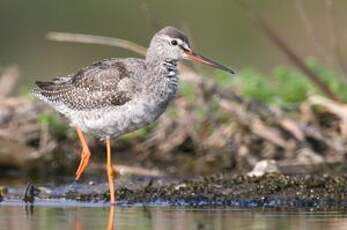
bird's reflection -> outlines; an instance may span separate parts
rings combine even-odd
[[[115,214],[115,206],[112,205],[110,208],[109,213],[108,221],[107,230],[114,230],[114,226]]]
[[[107,228],[105,229],[110,230],[115,230],[114,226],[115,222],[114,224],[115,218],[115,206],[111,206],[109,210],[107,224]],[[75,222],[75,228],[73,229],[78,230],[83,230],[82,226],[79,219],[77,218]]]
[[[25,208],[26,216],[30,217],[33,216],[34,212],[34,205],[30,204],[31,205],[25,205]]]
[[[111,206],[109,209],[107,221],[107,230],[115,230],[115,226],[114,228],[115,222],[115,206]],[[27,204],[23,207],[25,208],[25,212],[27,217],[32,217],[34,214],[34,205],[32,204]],[[76,220],[75,218],[74,229],[77,230],[83,230],[83,227],[77,214]]]

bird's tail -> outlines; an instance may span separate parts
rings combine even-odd
[[[32,93],[35,97],[37,97],[42,100],[48,102],[57,102],[61,96],[61,95],[65,93],[70,89],[71,89],[71,86],[69,82],[71,78],[64,77],[60,77],[60,78],[53,79],[52,81],[37,81],[35,82],[36,86],[33,88]]]

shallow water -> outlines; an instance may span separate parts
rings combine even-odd
[[[25,205],[22,200],[27,187],[19,182],[7,187],[6,194],[0,204],[0,230],[5,229],[35,230],[46,229],[74,229],[78,230],[91,229],[165,229],[171,230],[199,229],[265,229],[269,230],[310,229],[320,230],[327,229],[347,229],[347,207],[346,202],[333,205],[316,200],[312,201],[284,199],[279,197],[268,198],[265,203],[255,199],[234,199],[225,206],[221,205],[217,208],[213,202],[205,203],[198,199],[192,203],[173,200],[167,201],[160,199],[156,201],[142,201],[130,202],[126,200],[117,200],[117,208],[110,208],[102,195],[97,199],[87,199],[88,201],[78,201],[78,194],[90,193],[94,194],[104,194],[107,190],[107,185],[103,183],[77,183],[35,187],[40,189],[40,194],[35,196],[34,205]],[[135,177],[117,181],[118,188],[125,186],[133,189],[147,187],[150,179],[145,177]],[[155,181],[152,185],[170,183],[175,179],[162,178]],[[77,194],[74,200],[65,195],[73,190]],[[327,207],[339,207],[342,209],[333,209]],[[294,208],[277,208],[279,207],[296,207]],[[192,206],[197,208],[187,208]]]
[[[347,225],[347,215],[346,211],[332,210],[327,211],[293,210],[255,209],[215,209],[211,208],[201,209],[171,208],[140,207],[130,208],[117,208],[113,210],[107,207],[60,206],[38,206],[32,207],[16,204],[7,204],[0,207],[0,229],[18,229],[22,230],[33,229],[77,229],[81,230],[88,229],[118,229],[170,229],[174,230],[191,229],[279,229],[285,230],[290,229],[313,229],[317,230],[324,229],[346,229]]]

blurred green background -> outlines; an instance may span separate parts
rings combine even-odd
[[[250,20],[242,9],[233,1],[218,0],[214,1],[184,0],[167,1],[113,0],[76,0],[72,1],[64,0],[55,1],[39,0],[0,0],[0,66],[6,66],[15,63],[19,65],[22,75],[21,82],[31,86],[33,79],[49,79],[57,75],[73,72],[86,65],[102,58],[136,56],[135,54],[124,50],[102,46],[51,42],[45,39],[45,34],[50,31],[85,33],[98,35],[119,37],[147,46],[152,35],[160,28],[166,25],[174,25],[187,33],[191,39],[192,46],[199,52],[220,62],[232,66],[238,70],[248,67],[266,73],[272,72],[274,66],[287,63],[285,58]],[[333,70],[339,71],[330,48],[332,38],[324,0],[287,1],[269,0],[260,1],[245,1],[252,5],[256,11],[263,15],[283,37],[303,56],[314,56],[323,64]],[[341,0],[333,0],[336,13],[336,31],[344,42],[347,38],[345,23],[347,19],[345,12],[347,1]],[[317,40],[327,45],[318,50],[305,27],[298,8],[298,2],[304,5],[308,17],[314,24],[314,32]],[[346,43],[342,43],[341,50],[346,51]]]

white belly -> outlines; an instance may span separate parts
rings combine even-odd
[[[81,128],[84,132],[97,134],[102,137],[116,137],[143,127],[153,122],[165,111],[166,107],[150,100],[134,100],[121,106],[98,109],[87,111],[73,111],[65,108],[62,112],[64,114],[70,119],[72,127],[73,126]]]

